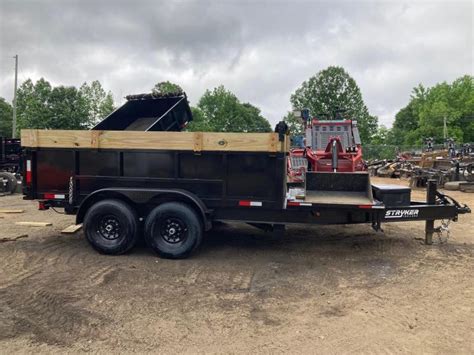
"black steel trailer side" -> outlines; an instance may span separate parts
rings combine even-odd
[[[26,147],[25,152],[25,176],[23,190],[25,199],[39,200],[40,208],[61,207],[68,213],[77,215],[77,223],[83,223],[86,236],[93,247],[103,253],[120,254],[132,248],[138,238],[139,224],[143,223],[145,238],[148,244],[162,256],[171,258],[186,257],[199,246],[204,231],[209,229],[214,221],[240,221],[273,227],[295,223],[318,224],[344,224],[369,223],[376,229],[380,229],[381,223],[421,220],[427,220],[426,241],[430,243],[434,228],[432,221],[442,219],[457,220],[457,214],[470,212],[468,207],[464,206],[438,192],[435,185],[429,185],[427,202],[413,202],[401,195],[389,198],[384,202],[384,194],[394,193],[392,189],[377,187],[378,198],[373,199],[370,181],[368,191],[363,182],[368,176],[357,176],[361,187],[347,186],[342,190],[354,195],[345,202],[327,199],[318,200],[320,184],[330,185],[334,177],[327,175],[319,177],[306,187],[318,198],[314,200],[295,197],[286,186],[286,152],[157,150],[137,149],[97,149]],[[406,190],[394,194],[406,194]]]

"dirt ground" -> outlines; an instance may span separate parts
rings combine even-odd
[[[458,223],[451,223],[451,236],[447,244],[422,245],[424,223],[416,222],[384,225],[385,234],[373,232],[369,226],[289,227],[283,240],[273,240],[260,231],[244,224],[225,224],[208,233],[199,252],[190,259],[176,261],[159,259],[142,244],[125,256],[100,256],[86,242],[81,232],[71,236],[60,234],[61,229],[73,223],[73,217],[57,214],[53,211],[36,211],[36,203],[22,200],[20,195],[0,197],[0,208],[25,208],[24,214],[3,214],[0,219],[0,347],[2,353],[22,352],[73,353],[84,351],[103,353],[113,352],[224,353],[407,353],[474,354],[474,215],[462,215]],[[20,227],[13,224],[17,221],[46,221],[54,223],[51,227]],[[450,192],[453,197],[474,207],[474,194]],[[375,179],[379,182],[406,184],[406,181]],[[412,197],[422,199],[425,191],[415,190]]]

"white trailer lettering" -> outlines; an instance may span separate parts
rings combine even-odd
[[[419,210],[417,209],[410,210],[406,209],[398,209],[396,210],[387,210],[385,216],[386,219],[408,218],[417,218],[419,214]]]

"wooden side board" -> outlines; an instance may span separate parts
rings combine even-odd
[[[213,151],[253,151],[276,152],[287,152],[289,147],[289,137],[285,136],[285,142],[279,142],[277,133],[228,133],[206,132],[148,132],[126,131],[46,130],[25,129],[21,131],[21,142],[23,147],[74,148],[111,149],[135,149]]]

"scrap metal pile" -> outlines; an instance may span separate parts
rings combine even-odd
[[[0,137],[0,195],[13,193],[17,188],[21,162],[21,145],[19,139]]]
[[[373,176],[410,179],[410,187],[425,187],[428,180],[432,179],[436,180],[439,186],[444,186],[450,182],[458,182],[456,185],[448,184],[450,186],[456,186],[463,191],[474,192],[474,144],[465,144],[456,150],[450,139],[445,149],[438,150],[434,150],[430,143],[422,154],[418,155],[406,152],[397,154],[396,159],[390,160],[386,159],[382,160],[374,160],[367,162],[368,171]]]

